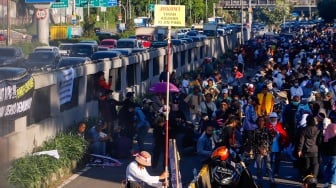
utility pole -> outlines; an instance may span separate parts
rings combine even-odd
[[[11,1],[9,0],[7,0],[7,37],[6,44],[7,46],[11,45],[11,26],[10,13],[10,9],[11,9],[10,5]]]
[[[244,31],[243,33],[244,25],[244,17],[243,4],[243,0],[241,0],[241,44],[244,44]]]

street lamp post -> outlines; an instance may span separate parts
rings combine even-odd
[[[126,24],[126,20],[127,14],[126,16],[126,11],[125,7],[121,4],[121,1],[119,1],[118,5],[120,6],[118,7],[122,7],[124,11],[125,16],[124,14],[125,25]],[[120,13],[121,13],[121,9],[120,9]]]

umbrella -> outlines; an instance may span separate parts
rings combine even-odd
[[[156,82],[158,83],[154,83],[149,89],[150,92],[157,93],[166,93],[167,89],[167,82]],[[169,84],[169,91],[172,92],[179,92],[179,90],[174,84],[170,83]]]

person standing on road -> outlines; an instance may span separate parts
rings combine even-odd
[[[163,172],[160,176],[150,176],[146,169],[147,166],[151,166],[151,156],[148,152],[144,151],[140,151],[142,152],[135,154],[135,160],[128,165],[126,169],[126,188],[144,188],[146,184],[153,187],[161,187],[165,186],[166,183],[161,181],[165,179],[169,177],[169,175],[167,172]]]
[[[305,175],[313,174],[316,178],[318,174],[319,165],[318,158],[318,147],[320,131],[316,125],[315,119],[312,115],[308,115],[306,119],[306,126],[303,130],[299,136],[300,137],[298,145],[298,157],[303,157],[305,162],[304,163],[304,169]]]
[[[257,122],[258,128],[254,131],[254,135],[253,140],[250,140],[253,144],[254,153],[256,154],[255,161],[257,169],[257,184],[261,186],[263,183],[263,172],[262,172],[265,167],[270,178],[270,182],[274,184],[275,181],[273,177],[271,162],[271,157],[270,157],[272,141],[273,141],[273,137],[270,131],[266,126],[266,118],[263,116],[260,117],[259,116],[256,122]]]

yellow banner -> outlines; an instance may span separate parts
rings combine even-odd
[[[154,19],[154,25],[159,26],[172,26],[185,27],[185,6],[183,5],[158,5],[158,3],[155,7],[154,14],[155,12]]]

